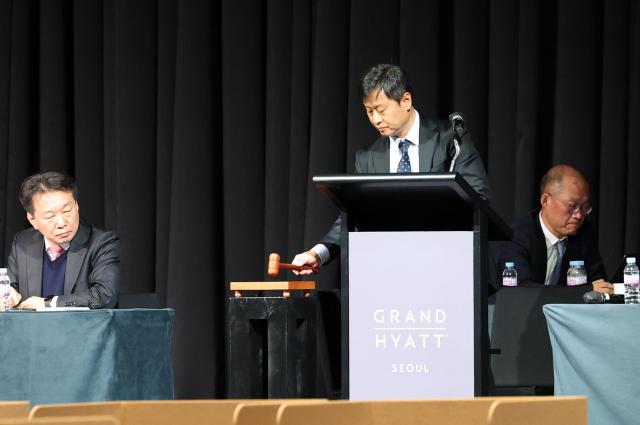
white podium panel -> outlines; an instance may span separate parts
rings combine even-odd
[[[349,398],[355,400],[457,397],[474,397],[474,328],[473,231],[444,231],[440,232],[349,232]]]

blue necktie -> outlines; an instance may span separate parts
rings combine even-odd
[[[550,277],[549,285],[558,285],[559,281],[560,273],[562,266],[562,259],[564,254],[565,248],[566,238],[561,240],[557,241],[554,247],[557,253],[557,259],[556,264]]]
[[[398,164],[397,173],[411,173],[411,166],[409,157],[408,152],[409,147],[411,146],[411,142],[406,140],[399,141],[399,147],[401,151],[401,158]]]

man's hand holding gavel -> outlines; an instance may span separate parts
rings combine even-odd
[[[280,269],[292,270],[294,274],[299,275],[305,275],[318,272],[318,267],[316,266],[305,264],[298,265],[296,264],[280,263],[280,258],[279,254],[275,253],[271,253],[269,256],[267,271],[268,275],[273,276],[278,275]]]
[[[319,255],[312,250],[310,250],[305,252],[298,254],[293,258],[292,264],[298,266],[307,266],[313,268],[316,273],[321,264],[321,260]],[[293,271],[294,274],[299,275],[308,275],[315,272],[311,269],[305,269],[307,270]]]

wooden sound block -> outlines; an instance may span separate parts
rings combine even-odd
[[[310,291],[316,289],[315,281],[266,281],[264,282],[230,282],[230,290],[234,291],[235,296],[238,297],[242,296],[240,291],[259,291],[274,290],[278,291],[282,289],[284,297],[290,297],[290,290],[302,290],[305,296],[310,296]]]

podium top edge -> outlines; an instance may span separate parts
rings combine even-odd
[[[326,194],[341,211],[353,213],[356,208],[349,208],[349,203],[353,204],[355,199],[362,199],[381,189],[380,196],[389,196],[391,192],[397,198],[406,187],[406,194],[413,196],[418,191],[427,191],[434,190],[435,194],[450,196],[454,194],[461,202],[482,213],[489,218],[489,240],[511,240],[513,231],[491,207],[489,201],[481,197],[459,173],[453,172],[451,173],[388,173],[344,174],[319,175],[313,176],[313,183],[317,189]],[[429,205],[423,205],[423,208],[430,209]]]
[[[313,182],[316,183],[356,182],[389,181],[408,181],[451,181],[456,180],[457,173],[404,173],[400,174],[394,173],[389,174],[372,174],[350,175],[339,174],[335,175],[319,175],[313,177]]]

